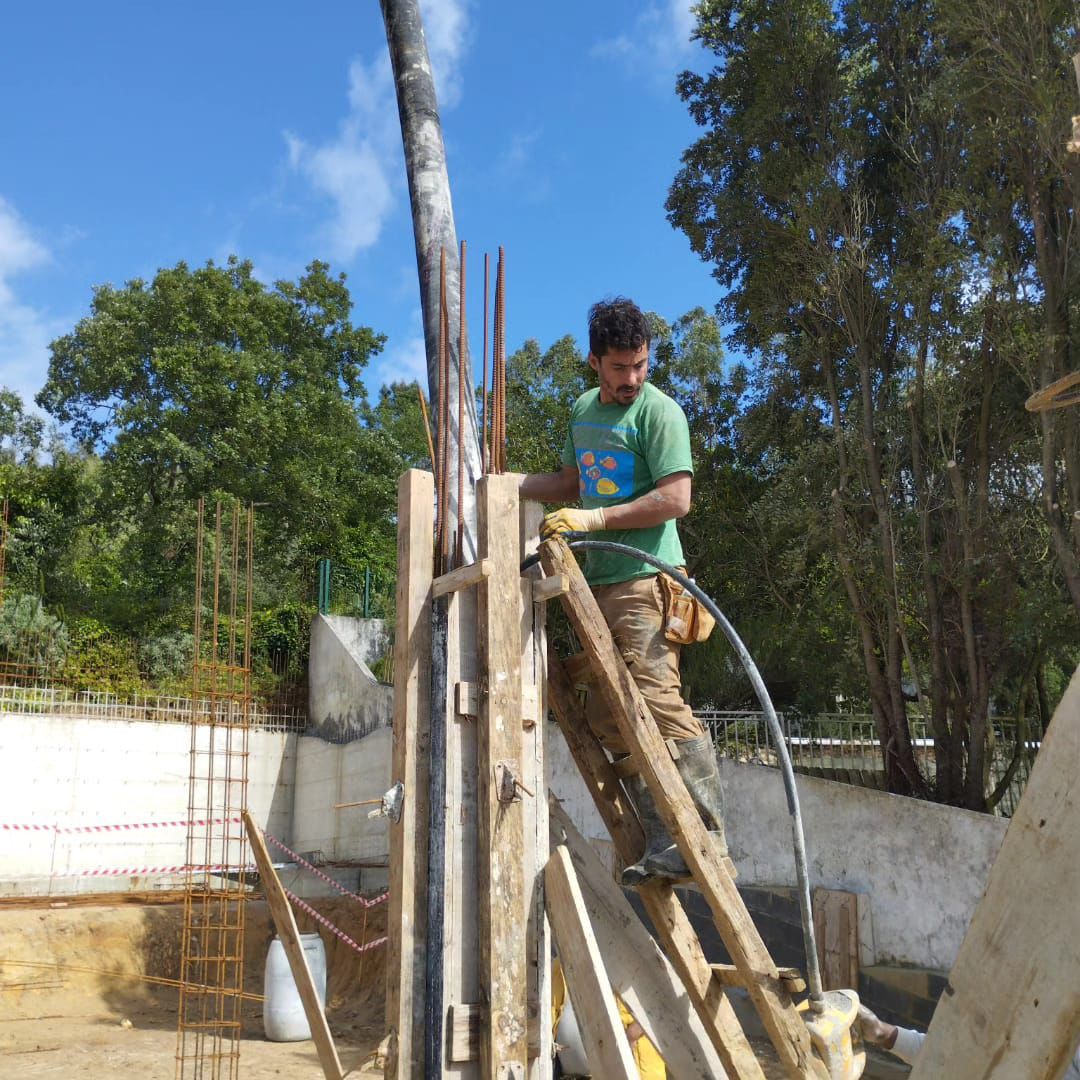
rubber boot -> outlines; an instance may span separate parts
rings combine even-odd
[[[712,738],[707,733],[695,738],[675,742],[679,755],[675,763],[699,814],[710,833],[717,857],[724,861],[731,876],[735,876],[734,864],[729,859],[723,820],[723,796],[719,764]],[[641,861],[646,877],[661,877],[673,879],[684,879],[690,876],[690,871],[678,847],[672,842],[666,849],[647,853]]]
[[[638,862],[624,869],[620,879],[623,887],[635,887],[656,876],[656,872],[646,868],[648,861],[673,847],[673,839],[661,818],[652,795],[643,777],[638,773],[623,779],[623,786],[636,812],[645,836],[645,849]]]

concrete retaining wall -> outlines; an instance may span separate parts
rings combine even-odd
[[[0,823],[73,827],[187,819],[191,730],[189,725],[40,715],[0,715],[0,746],[4,746],[4,776],[0,788]],[[186,862],[186,828],[161,828],[69,834],[41,831],[0,830],[0,892],[6,895],[79,893],[174,887],[183,879],[177,876],[81,876],[83,870],[182,865]],[[296,735],[255,730],[249,736],[248,805],[258,823],[285,840],[291,827]],[[208,749],[208,726],[198,726],[200,748]]]
[[[369,666],[385,653],[389,645],[389,632],[382,620],[335,616],[316,615],[311,624],[309,676],[309,730],[331,741],[342,742],[362,737],[381,727],[389,727],[392,721],[393,689],[375,678]]]

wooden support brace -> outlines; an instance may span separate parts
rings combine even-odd
[[[1080,758],[1080,671],[1078,667],[1054,714],[975,911],[911,1075],[912,1080],[973,1080],[977,1077],[1062,1077],[1073,1055],[1080,1035],[1080,792],[1076,771]]]
[[[637,1080],[639,1073],[626,1037],[597,942],[592,932],[569,852],[564,845],[554,848],[545,871],[546,906],[557,944],[567,986],[577,1019],[588,1062],[594,1076],[615,1080]]]
[[[618,651],[602,615],[576,561],[564,542],[557,538],[540,545],[541,562],[547,574],[566,573],[571,587],[561,600],[582,645],[590,657],[598,689],[610,711],[655,800],[660,814],[691,870],[732,959],[747,979],[747,990],[785,1069],[792,1077],[827,1078],[825,1066],[812,1052],[809,1034],[721,859],[716,855],[712,842],[637,686]]]
[[[600,859],[552,795],[550,805],[552,845],[564,844],[569,851],[583,896],[589,920],[601,951],[610,983],[659,1052],[672,1075],[679,1077],[710,1077],[722,1075],[725,1070],[696,1012],[686,1010],[685,991],[680,979]]]
[[[431,660],[434,482],[431,473],[409,469],[399,481],[395,651],[391,780],[404,785],[404,799],[399,820],[389,822],[389,880],[386,1021],[390,1033],[385,1077],[389,1080],[422,1080],[424,1065],[424,986],[427,914]]]
[[[746,980],[734,965],[720,964],[710,965],[714,978],[725,987],[745,988]],[[781,980],[792,994],[803,993],[806,989],[806,983],[799,969],[791,967],[782,967],[778,969]]]
[[[697,936],[670,883],[658,881],[644,884],[638,892],[667,955],[682,980],[687,993],[728,1074],[737,1080],[764,1080],[764,1075],[721,984],[715,981]],[[602,747],[590,729],[582,707],[568,675],[557,655],[549,648],[548,661],[548,690],[552,709],[569,748],[624,864],[634,863],[644,849],[643,832]]]
[[[559,597],[567,591],[569,583],[565,575],[556,575],[533,582],[532,587],[532,598],[535,603],[542,602]]]
[[[278,878],[261,832],[248,811],[244,811],[242,817],[252,851],[278,936],[282,942],[326,1080],[343,1080],[344,1075],[322,1006],[299,937],[299,933],[291,907]]]
[[[459,567],[434,579],[432,583],[432,596],[437,598],[458,590],[476,585],[488,578],[492,571],[492,559],[482,558],[476,562]]]
[[[489,1005],[489,1021],[482,1029],[481,1070],[485,1080],[524,1080],[527,1073],[527,1009],[524,817],[521,801],[502,802],[495,780],[497,768],[508,765],[516,776],[522,776],[521,671],[520,553],[517,479],[511,475],[488,475],[477,484],[478,527],[481,561],[487,560],[491,569],[478,590],[478,632],[479,674],[488,689],[479,699],[478,737],[480,905],[480,988]]]

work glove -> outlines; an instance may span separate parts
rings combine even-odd
[[[606,528],[603,509],[599,508],[590,510],[564,507],[545,515],[540,528],[540,536],[543,541],[569,532],[588,532],[601,531]]]

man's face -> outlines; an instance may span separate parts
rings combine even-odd
[[[643,345],[638,349],[611,349],[599,359],[590,353],[588,361],[599,377],[600,403],[628,405],[635,400],[647,378],[649,358],[649,345]]]

